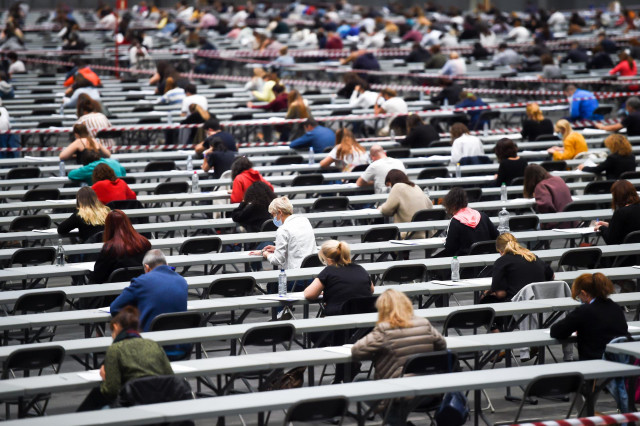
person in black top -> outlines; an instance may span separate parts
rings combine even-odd
[[[581,304],[578,308],[568,313],[566,317],[552,325],[550,332],[551,338],[562,339],[569,338],[573,332],[577,332],[577,340],[579,359],[584,360],[601,359],[608,343],[615,338],[627,335],[628,331],[627,323],[622,308],[607,297],[614,292],[613,284],[602,272],[594,274],[582,274],[572,283],[572,297],[579,300]]]
[[[593,54],[587,64],[587,69],[602,69],[613,68],[614,64],[609,54],[605,53],[601,45],[596,45],[592,50]]]
[[[640,98],[634,96],[627,99],[625,106],[627,114],[621,121],[622,122],[609,125],[604,125],[600,123],[596,123],[595,125],[598,129],[612,132],[616,132],[624,128],[627,130],[627,136],[640,136]]]
[[[238,151],[235,139],[232,134],[231,134],[223,130],[218,119],[213,118],[206,121],[203,127],[206,133],[207,137],[206,139],[198,144],[194,148],[197,154],[202,154],[206,155],[208,150],[211,148],[214,136],[221,140],[226,146],[228,151]]]
[[[501,186],[504,183],[509,186],[513,180],[513,179],[524,176],[524,170],[528,164],[527,160],[518,156],[518,147],[510,138],[501,138],[496,144],[494,151],[499,162],[498,172],[495,176],[497,186]]]
[[[635,157],[632,151],[632,147],[627,138],[620,134],[612,134],[605,139],[604,144],[610,150],[611,154],[607,157],[605,161],[596,166],[588,167],[582,164],[577,167],[580,170],[596,174],[601,174],[604,170],[606,174],[606,179],[614,180],[619,178],[622,173],[629,171],[635,171],[636,167]]]
[[[449,78],[444,77],[439,79],[439,84],[442,88],[442,90],[431,98],[431,102],[441,105],[445,103],[446,98],[448,105],[455,105],[460,99],[460,95],[462,92],[463,88],[459,85]]]
[[[260,232],[263,223],[268,220],[272,220],[272,216],[268,211],[268,207],[276,196],[274,192],[270,186],[261,181],[256,181],[246,190],[242,201],[232,212],[232,220],[243,227],[249,232]]]
[[[202,168],[205,172],[209,172],[214,179],[219,179],[224,172],[231,169],[231,165],[235,159],[237,152],[227,150],[226,144],[215,135],[212,142],[212,150],[207,153],[202,164]]]
[[[495,240],[498,236],[498,231],[486,214],[475,210],[468,207],[468,201],[466,193],[464,189],[460,187],[453,187],[444,198],[443,205],[448,215],[452,216],[449,226],[444,249],[436,255],[440,257],[458,256],[467,254],[472,244],[480,241]]]
[[[439,140],[439,135],[436,129],[431,124],[425,124],[419,116],[415,114],[412,114],[406,119],[407,135],[401,142],[402,145],[410,146],[410,148],[427,147],[429,146],[431,142]]]
[[[68,218],[58,225],[57,230],[61,236],[68,235],[72,230],[77,228],[81,242],[85,242],[90,237],[104,230],[105,219],[111,210],[98,200],[97,195],[91,187],[87,186],[79,189],[76,198],[76,211]]]
[[[595,225],[595,229],[600,232],[606,243],[610,245],[623,243],[625,236],[632,232],[640,230],[640,198],[633,184],[626,180],[618,180],[611,186],[613,215],[610,222],[598,221]]]
[[[364,84],[364,81],[356,73],[350,72],[349,73],[345,73],[343,77],[343,81],[345,85],[341,88],[336,93],[338,97],[348,99],[351,97],[352,93],[356,86]]]
[[[413,43],[411,51],[405,59],[405,63],[419,63],[421,62],[426,63],[430,59],[431,55],[427,50],[422,47],[420,43]]]
[[[309,300],[316,300],[322,293],[325,316],[339,315],[343,304],[350,299],[371,296],[374,289],[371,279],[368,273],[363,267],[352,262],[349,245],[345,242],[330,240],[323,243],[318,254],[319,258],[326,266],[304,291],[305,298]]]
[[[523,122],[521,134],[523,139],[531,141],[535,141],[540,135],[553,135],[554,131],[553,123],[549,119],[545,119],[539,106],[537,103],[529,103],[526,108],[526,113],[527,117]]]
[[[589,56],[585,50],[581,48],[577,42],[572,42],[570,45],[570,49],[565,57],[561,61],[561,63],[571,62],[572,63],[587,63],[589,60]]]

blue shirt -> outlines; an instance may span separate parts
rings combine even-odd
[[[470,118],[469,129],[473,130],[477,128],[483,127],[485,122],[479,122],[480,115],[484,110],[472,110],[470,111],[465,111]],[[486,106],[487,104],[479,98],[474,101],[468,98],[455,105],[458,108],[466,108],[473,107]]]
[[[322,153],[325,148],[335,146],[335,134],[331,129],[318,125],[314,129],[302,136],[290,142],[290,148],[303,148],[312,146],[315,153]]]
[[[159,265],[149,272],[134,278],[131,282],[113,302],[110,307],[110,313],[114,316],[127,305],[135,305],[140,312],[140,323],[142,331],[149,331],[152,322],[155,317],[161,314],[187,311],[187,283],[185,279],[166,265]]]
[[[593,93],[585,90],[577,89],[572,96],[570,115],[570,120],[600,120],[604,117],[600,115],[594,115],[593,112],[598,108],[599,104]]]

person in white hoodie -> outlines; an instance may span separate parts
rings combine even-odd
[[[18,136],[13,134],[4,134],[0,133],[0,147],[5,148],[20,148],[20,140]],[[10,116],[8,110],[2,106],[2,101],[0,98],[0,132],[5,132],[11,130],[10,120]],[[20,152],[0,152],[0,158],[16,158],[20,156]]]

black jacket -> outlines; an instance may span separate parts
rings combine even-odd
[[[127,267],[129,268],[142,266],[142,260],[147,250],[132,256],[120,257],[116,257],[109,253],[108,253],[103,249],[99,254],[94,266],[94,271],[90,275],[90,282],[95,284],[106,283],[111,273],[118,269]]]
[[[410,132],[401,143],[412,148],[424,147],[428,147],[431,142],[439,140],[439,134],[433,126],[429,124],[425,124],[413,128]]]
[[[259,232],[262,225],[265,221],[272,218],[265,207],[251,203],[242,202],[232,213],[232,217],[233,221],[241,225],[249,232]]]
[[[451,219],[445,244],[444,250],[437,254],[440,257],[459,256],[467,254],[472,244],[481,241],[495,240],[499,235],[497,230],[487,215],[481,212],[481,218],[479,223],[476,228],[472,228],[463,224],[455,218]]]
[[[597,174],[601,174],[604,170],[606,174],[606,179],[614,180],[619,178],[621,174],[627,171],[635,171],[636,167],[635,156],[631,154],[627,156],[622,156],[616,153],[608,155],[604,162],[603,162],[594,167],[584,167],[583,171]]]
[[[596,299],[591,303],[582,305],[568,313],[566,317],[553,325],[550,331],[551,337],[561,339],[568,338],[573,332],[577,332],[578,351],[580,360],[601,359],[607,345],[612,339],[627,335],[627,323],[622,308],[614,302],[608,299]]]
[[[600,231],[603,238],[608,245],[621,244],[623,241],[626,235],[634,231],[640,230],[640,203],[637,203],[617,209],[614,212],[608,227],[601,227]]]
[[[77,228],[78,230],[80,240],[83,242],[93,235],[104,230],[104,225],[92,225],[86,222],[79,216],[76,210],[71,216],[58,225],[57,230],[59,235],[65,235],[70,233],[73,229]]]

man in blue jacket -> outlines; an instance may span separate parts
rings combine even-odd
[[[577,89],[575,85],[572,84],[565,86],[564,93],[570,100],[570,113],[569,120],[573,121],[580,120],[601,120],[604,118],[600,115],[595,115],[594,111],[598,108],[599,104],[593,93],[585,90]]]
[[[315,153],[322,153],[325,148],[335,146],[335,133],[331,130],[318,124],[315,119],[309,118],[304,122],[303,127],[306,133],[302,136],[290,142],[290,147],[298,149],[312,147]]]
[[[114,316],[127,305],[136,306],[140,312],[140,323],[142,331],[149,331],[151,323],[156,316],[166,313],[183,312],[187,310],[187,281],[168,266],[164,255],[160,249],[152,249],[147,252],[143,259],[144,274],[134,278],[131,282],[113,302],[110,307],[110,313]]]

